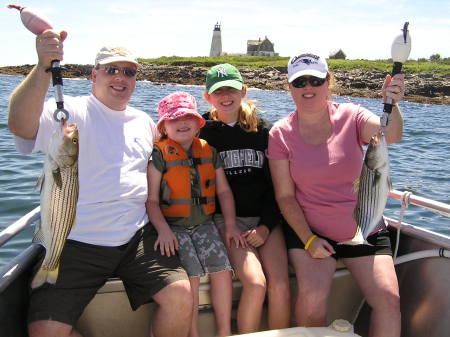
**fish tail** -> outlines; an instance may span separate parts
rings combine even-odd
[[[55,284],[58,276],[59,268],[59,267],[53,270],[48,270],[41,267],[36,274],[33,279],[31,283],[31,288],[33,289],[37,288],[41,286],[45,283]]]
[[[56,269],[48,271],[47,275],[46,282],[51,284],[55,284],[57,280],[59,271],[59,265]]]
[[[357,245],[368,244],[368,242],[364,239],[363,234],[359,225],[357,228],[356,232],[354,236],[351,240],[343,241],[345,242],[340,242],[337,244],[342,245]]]

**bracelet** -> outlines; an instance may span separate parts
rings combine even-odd
[[[307,251],[314,240],[315,239],[317,238],[317,235],[313,234],[307,241],[304,247],[304,250]]]

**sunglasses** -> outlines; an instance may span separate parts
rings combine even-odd
[[[296,78],[294,81],[291,82],[291,83],[293,87],[298,88],[305,88],[308,82],[312,87],[317,87],[321,86],[325,83],[326,79],[327,78],[307,77],[302,77],[304,76]]]
[[[100,65],[96,68],[98,69],[105,70],[105,72],[109,75],[117,75],[121,72],[127,77],[133,78],[132,77],[136,76],[137,70],[133,68],[125,67],[120,67],[113,65]]]

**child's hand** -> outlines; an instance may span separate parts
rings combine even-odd
[[[231,225],[226,227],[225,233],[226,241],[227,246],[231,248],[233,245],[233,241],[235,247],[238,248],[240,247],[245,248],[248,246],[246,241],[238,227],[235,225]]]
[[[267,227],[265,226],[261,226],[261,225],[255,228],[244,232],[242,235],[246,240],[247,244],[257,248],[263,245],[267,239],[269,235],[269,231]]]
[[[179,246],[178,241],[173,231],[169,228],[162,230],[158,231],[158,237],[155,243],[154,248],[155,252],[157,250],[159,245],[159,248],[162,256],[166,255],[169,257],[176,254],[176,250],[178,250]]]

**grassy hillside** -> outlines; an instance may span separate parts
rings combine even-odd
[[[139,61],[154,64],[179,65],[189,65],[203,67],[210,67],[217,64],[224,63],[229,63],[239,67],[244,66],[252,68],[275,67],[286,67],[288,57],[267,57],[245,56],[231,56],[209,57],[183,57],[174,56],[170,57],[164,57],[149,59],[139,59]],[[355,69],[371,71],[376,70],[387,72],[391,71],[393,63],[389,60],[344,60],[328,59],[330,70],[351,70]],[[407,73],[431,73],[440,76],[450,76],[450,60],[444,60],[435,62],[410,60],[405,63],[402,70]]]

